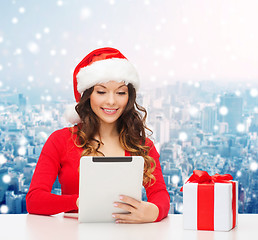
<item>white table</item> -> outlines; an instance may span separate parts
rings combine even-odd
[[[110,240],[130,240],[176,240],[178,239],[189,240],[247,240],[258,239],[258,214],[248,215],[250,214],[245,214],[239,215],[238,222],[238,226],[234,229],[228,232],[198,231],[183,229],[183,215],[170,215],[165,219],[158,223],[142,224],[126,224],[104,223],[79,223],[78,219],[64,216],[64,214],[61,214],[53,216],[46,216],[23,214],[25,215],[13,215],[15,214],[5,215],[1,214],[0,217],[0,239],[38,240],[67,240],[65,239],[74,240],[78,239],[83,240]]]

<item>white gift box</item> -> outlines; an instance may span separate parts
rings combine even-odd
[[[183,209],[184,229],[204,230],[225,231],[229,231],[237,225],[238,211],[238,182],[234,181],[231,181],[227,183],[214,183],[210,184],[196,183],[186,183],[183,187]]]

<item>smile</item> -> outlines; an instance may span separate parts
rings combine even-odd
[[[104,112],[107,114],[111,115],[116,113],[118,109],[111,109],[105,108],[101,108],[103,111]]]

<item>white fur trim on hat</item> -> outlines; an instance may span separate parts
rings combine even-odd
[[[78,114],[75,109],[75,106],[78,104],[76,103],[68,105],[67,104],[65,111],[64,116],[66,120],[67,121],[72,124],[76,124],[81,122],[81,120]]]
[[[123,81],[127,84],[129,83],[133,84],[137,91],[139,87],[139,77],[137,72],[135,68],[127,59],[117,58],[110,58],[112,59],[107,59],[94,62],[92,64],[80,69],[77,75],[77,83],[78,81],[77,89],[79,93],[83,93],[87,89],[93,86],[98,83],[105,83],[109,81],[116,81],[120,82]]]

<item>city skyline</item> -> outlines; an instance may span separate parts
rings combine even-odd
[[[1,213],[16,213],[25,212],[25,195],[28,190],[31,178],[44,142],[53,131],[69,125],[62,116],[66,104],[74,102],[72,76],[74,68],[86,54],[94,49],[102,47],[117,47],[137,68],[141,81],[138,100],[148,110],[148,125],[153,131],[152,137],[160,154],[160,159],[164,177],[171,199],[171,213],[182,213],[182,193],[178,190],[194,169],[207,170],[209,174],[220,173],[230,173],[239,183],[239,213],[258,213],[257,199],[258,193],[258,71],[257,65],[258,59],[258,33],[255,29],[258,18],[258,1],[252,0],[205,1],[201,0],[162,1],[150,0],[139,1],[135,0],[105,0],[93,1],[89,0],[23,1],[0,1],[1,16],[0,27],[0,208]],[[60,185],[57,180],[53,187],[53,193],[60,194]]]
[[[148,112],[147,124],[153,131],[152,137],[158,150],[164,178],[171,198],[171,213],[183,213],[181,187],[195,169],[207,171],[211,175],[218,173],[223,174],[230,173],[239,183],[239,213],[258,213],[258,207],[256,203],[258,191],[258,97],[251,88],[246,87],[239,90],[236,86],[231,86],[231,91],[225,92],[224,87],[216,84],[199,85],[177,82],[176,84],[147,91],[138,94],[138,102],[146,108]],[[62,116],[65,106],[64,102],[48,102],[48,104],[29,105],[26,101],[26,96],[16,93],[16,98],[5,96],[0,91],[1,99],[0,120],[1,126],[0,133],[0,173],[2,181],[0,195],[0,205],[2,205],[2,213],[11,208],[16,209],[11,211],[25,211],[25,195],[28,190],[31,177],[44,142],[52,132],[62,127],[69,126]],[[60,185],[56,179],[53,189],[53,193],[60,194]],[[143,199],[147,197],[143,193]],[[233,104],[237,102],[243,104]]]

